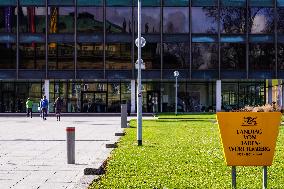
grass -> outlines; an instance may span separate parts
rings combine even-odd
[[[222,148],[219,137],[218,125],[209,121],[165,120],[143,120],[143,146],[138,147],[136,141],[136,122],[131,120],[131,128],[126,129],[126,135],[121,140],[117,148],[112,153],[106,169],[106,174],[102,176],[100,180],[91,184],[90,189],[100,188],[193,188],[212,188],[216,189],[231,188],[231,167],[227,167],[224,162]],[[284,127],[281,127],[278,139],[276,152],[273,166],[268,168],[268,188],[284,188]],[[262,184],[262,167],[237,167],[237,188],[261,188]]]
[[[159,119],[214,119],[216,118],[216,114],[214,113],[205,113],[199,114],[193,113],[187,114],[179,113],[176,115],[175,115],[171,113],[172,114],[159,114]]]

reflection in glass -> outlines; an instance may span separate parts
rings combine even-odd
[[[91,43],[85,44],[87,43],[80,43],[82,44],[78,44],[77,61],[77,68],[80,69],[102,69],[104,68],[103,59],[103,44],[95,43]]]
[[[120,106],[121,102],[120,101],[120,83],[109,83],[108,86],[108,112],[119,112],[120,110]]]
[[[284,33],[284,8],[279,8],[277,9],[278,17],[277,16],[278,20],[277,27],[278,27],[277,29],[278,33]]]
[[[246,51],[245,44],[227,43],[223,43],[221,46],[221,69],[226,70],[236,70],[234,71],[241,70],[245,70],[246,68]]]
[[[30,44],[20,44],[19,47],[19,68],[22,69],[45,69],[45,45],[43,44],[32,43]]]
[[[250,9],[249,28],[249,32],[253,34],[262,33],[273,33],[274,29],[274,9],[272,8],[252,8]]]
[[[184,7],[166,7],[164,8],[163,17],[163,23],[164,33],[188,33],[189,31],[189,15],[188,8]]]
[[[48,68],[51,70],[65,70],[74,69],[74,56],[73,58],[74,52],[74,44],[72,43],[69,44],[65,43],[59,43],[61,44],[55,43],[51,43],[50,45],[49,43],[48,54]]]
[[[142,20],[141,27],[142,33],[159,33],[160,31],[160,8],[158,7],[142,7],[141,10],[142,17],[141,20]],[[137,25],[136,21],[137,19],[137,8],[135,8],[134,11],[134,18],[135,32],[137,32]]]
[[[32,33],[45,33],[45,7],[20,7],[19,12],[19,32],[20,32],[27,33],[25,32]]]
[[[278,69],[280,70],[284,70],[284,44],[278,44],[278,63],[277,61]]]
[[[78,32],[92,33],[93,32],[103,32],[103,8],[101,7],[78,7],[77,18],[77,28]]]
[[[74,31],[74,7],[49,7],[48,11],[49,19],[49,33],[73,33]]]
[[[16,33],[16,23],[17,23],[15,11],[16,9],[16,7],[6,6],[8,7],[0,7],[0,32],[15,33]]]
[[[163,64],[163,68],[168,69],[172,69],[176,68],[178,69],[189,68],[189,44],[187,43],[164,43],[163,48],[164,52],[163,57],[164,55]]]
[[[221,33],[235,34],[240,33],[245,33],[246,29],[246,9],[242,8],[223,7],[222,8],[220,14],[220,27]]]
[[[274,71],[275,67],[275,53],[274,44],[250,44],[250,54],[249,59],[250,69],[254,71],[265,70]]]
[[[116,43],[110,44],[110,43],[106,45],[106,69],[111,69],[109,70],[117,69],[124,70],[128,70],[132,69],[131,58],[131,44],[129,43]]]
[[[217,8],[213,7],[193,7],[191,8],[192,12],[192,32],[195,33],[217,33],[218,29],[217,24],[218,17],[218,13]]]
[[[0,46],[0,64],[0,69],[15,69],[16,67],[16,45],[14,44],[5,44],[1,43]]]
[[[161,44],[159,43],[147,43],[143,49],[142,58],[145,64],[146,71],[148,69],[160,69],[161,67]],[[135,45],[135,62],[137,59],[137,48]]]
[[[218,69],[218,51],[217,44],[215,43],[193,43],[192,46],[192,69],[195,70],[207,70]]]
[[[132,27],[132,11],[131,7],[107,7],[106,10],[106,32],[111,33],[131,33]]]

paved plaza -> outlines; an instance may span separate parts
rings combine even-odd
[[[112,149],[105,147],[107,143],[114,143],[120,138],[114,135],[117,132],[122,132],[120,125],[120,117],[62,117],[61,121],[57,122],[55,117],[49,117],[44,122],[38,115],[32,118],[20,117],[0,117],[0,189],[10,188],[21,189],[31,189],[35,188],[44,189],[75,188],[86,188],[91,181],[96,177],[84,175],[84,168],[98,168],[109,155]],[[66,139],[66,127],[76,126],[76,140],[75,149],[76,153],[75,158],[75,164],[67,164]]]

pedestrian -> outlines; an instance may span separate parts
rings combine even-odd
[[[32,119],[32,109],[33,101],[29,98],[27,98],[26,105],[27,113],[27,117],[29,117],[29,115]]]
[[[48,107],[48,100],[47,100],[45,95],[44,95],[42,100],[41,98],[41,103],[40,101],[42,116],[43,120],[46,120],[47,113]]]
[[[61,111],[63,106],[63,102],[61,98],[59,97],[58,96],[54,103],[55,110],[57,121],[60,121]]]

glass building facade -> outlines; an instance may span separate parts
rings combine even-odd
[[[241,107],[247,104],[262,104],[266,102],[266,79],[284,79],[284,0],[142,0],[142,35],[148,43],[142,50],[142,58],[145,63],[145,68],[142,72],[143,94],[143,112],[152,112],[155,105],[158,111],[169,112],[174,110],[174,78],[173,73],[176,69],[180,72],[178,92],[178,110],[186,112],[213,111],[216,105],[215,98],[216,80],[222,80],[222,105],[224,109],[229,109]],[[49,81],[49,99],[51,104],[58,95],[64,98],[64,112],[120,112],[120,104],[130,101],[133,103],[133,82],[137,77],[137,71],[134,66],[137,59],[137,49],[134,42],[137,37],[137,0],[0,0],[0,112],[25,112],[24,101],[28,96],[37,103],[45,92],[45,80]],[[35,112],[37,108],[35,103]]]

